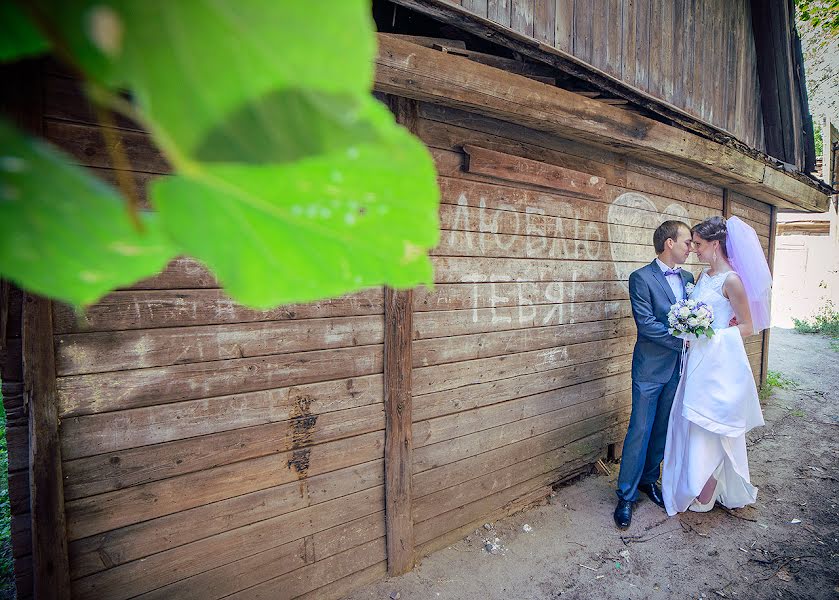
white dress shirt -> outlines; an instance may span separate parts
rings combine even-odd
[[[677,301],[684,299],[684,289],[682,277],[678,274],[665,275],[665,277]],[[656,262],[663,273],[671,269],[667,265],[657,258],[656,257]]]

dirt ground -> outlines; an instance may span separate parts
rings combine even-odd
[[[775,390],[763,406],[766,425],[749,433],[749,456],[752,482],[760,488],[756,505],[732,512],[717,506],[709,514],[689,513],[671,518],[645,497],[637,505],[629,531],[618,532],[612,520],[618,464],[611,464],[612,476],[592,474],[557,490],[550,501],[479,529],[469,537],[424,559],[414,571],[401,577],[384,580],[356,591],[349,600],[481,599],[486,600],[731,598],[752,599],[787,598],[839,598],[839,483],[837,434],[839,430],[839,383],[836,362],[839,357],[827,338],[774,328],[771,335],[769,368],[796,382],[797,386]],[[499,546],[494,553],[486,551],[486,542]]]

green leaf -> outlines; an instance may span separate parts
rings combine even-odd
[[[320,0],[314,3],[294,0],[253,0],[238,3],[215,0],[195,0],[171,2],[127,2],[92,0],[51,0],[44,3],[84,69],[97,81],[113,88],[128,87],[143,114],[170,154],[190,157],[214,151],[224,151],[225,145],[250,148],[249,157],[257,148],[252,136],[260,136],[260,129],[277,130],[300,110],[295,132],[299,141],[328,124],[334,127],[355,123],[360,97],[370,91],[374,73],[375,37],[368,0]],[[262,148],[270,157],[277,148]],[[281,135],[269,141],[285,144]]]
[[[182,250],[206,262],[237,301],[260,307],[330,296],[372,285],[410,286],[433,281],[427,250],[435,245],[439,235],[437,217],[438,193],[433,163],[425,147],[395,123],[391,114],[370,96],[374,70],[375,38],[369,0],[323,0],[314,4],[287,0],[255,0],[239,4],[222,0],[189,0],[162,3],[107,0],[41,0],[40,6],[60,31],[62,40],[91,79],[113,90],[128,87],[137,113],[179,174],[153,183],[150,195],[167,233]]]
[[[215,272],[233,298],[251,306],[264,307],[337,295],[356,289],[386,283],[398,288],[433,282],[432,269],[426,251],[438,244],[438,193],[433,162],[426,148],[402,128],[393,127],[391,132],[382,132],[383,142],[358,144],[347,149],[282,165],[216,165],[189,176],[170,177],[153,183],[152,199],[174,239],[189,253],[199,257]],[[369,110],[384,119],[384,108],[370,98]]]
[[[68,163],[68,159],[41,142],[32,140],[15,131],[7,122],[0,122],[0,274],[29,290],[76,305],[90,304],[115,287],[127,285],[160,271],[177,252],[160,232],[156,218],[151,215],[143,215],[144,233],[137,232],[119,195],[107,185]]]
[[[49,49],[48,43],[29,19],[14,2],[4,0],[0,5],[0,63],[43,53]]]

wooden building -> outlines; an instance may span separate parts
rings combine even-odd
[[[695,223],[713,214],[738,215],[754,226],[771,258],[777,210],[825,211],[828,188],[807,176],[811,137],[789,1],[544,0],[381,0],[372,6],[380,32],[376,89],[402,122],[430,147],[439,170],[441,241],[433,253],[436,287],[409,291],[370,289],[340,298],[259,313],[228,301],[212,276],[188,258],[176,260],[160,275],[109,295],[83,315],[4,285],[2,298],[3,394],[8,417],[9,477],[18,596],[127,600],[131,598],[337,598],[365,582],[410,569],[416,560],[484,522],[544,498],[554,486],[620,448],[630,409],[630,360],[635,333],[625,284],[630,272],[653,259],[651,232],[665,218]],[[107,180],[115,178],[98,126],[72,77],[51,63],[28,65],[20,87],[27,124]],[[118,129],[139,185],[168,172],[167,162],[136,124],[120,120]],[[756,380],[765,376],[767,333],[746,343]]]

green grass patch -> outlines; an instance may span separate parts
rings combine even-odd
[[[761,387],[758,392],[759,398],[762,402],[766,400],[772,395],[773,388],[784,389],[794,388],[797,386],[797,382],[785,376],[778,371],[769,370],[767,374],[766,381]]]
[[[795,330],[800,333],[809,334],[817,333],[831,337],[835,340],[839,338],[839,311],[831,300],[827,300],[823,306],[817,312],[812,319],[793,319]],[[831,349],[839,351],[839,347],[835,344],[831,344]]]

